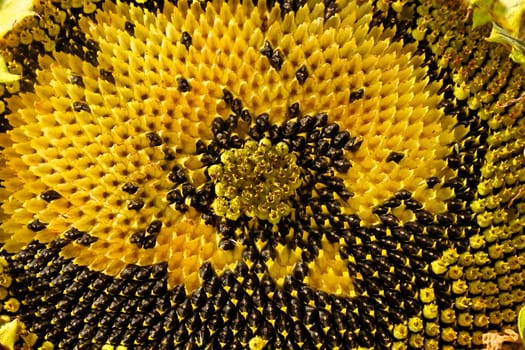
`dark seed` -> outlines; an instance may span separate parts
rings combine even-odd
[[[333,147],[330,147],[328,150],[327,155],[330,159],[335,160],[341,159],[343,157],[343,153],[342,149]]]
[[[225,222],[221,222],[218,227],[218,230],[221,235],[226,236],[232,236],[234,233],[234,228],[232,225]]]
[[[41,194],[41,198],[45,200],[46,202],[50,202],[57,199],[61,198],[61,195],[57,192],[53,190],[48,190],[42,193]]]
[[[129,202],[128,207],[128,209],[138,211],[144,207],[144,201],[140,199],[133,199]]]
[[[130,194],[134,194],[138,190],[138,186],[135,185],[131,183],[126,183],[121,187],[122,191],[123,191]]]
[[[338,172],[345,173],[348,171],[351,166],[350,162],[346,159],[340,159],[333,162],[335,168]]]
[[[359,148],[361,145],[363,141],[361,137],[351,137],[344,146],[344,149],[352,152],[356,152]]]
[[[394,237],[395,237],[402,241],[407,241],[409,240],[411,235],[408,231],[408,230],[402,227],[399,227],[391,229],[391,231]]]
[[[296,102],[289,106],[288,109],[287,114],[288,112],[288,118],[291,119],[296,118],[300,116],[300,108],[299,103]],[[304,131],[303,129],[302,131]]]
[[[274,145],[283,139],[283,136],[281,132],[281,128],[280,127],[276,125],[272,125],[269,130],[270,138],[270,139]]]
[[[354,102],[362,98],[363,98],[364,94],[364,90],[365,89],[361,88],[360,89],[353,91],[350,93],[349,100],[350,103]]]
[[[142,245],[140,247],[144,249],[149,249],[154,248],[156,243],[157,243],[155,236],[150,235],[146,235],[142,241]]]
[[[38,219],[34,220],[30,223],[27,226],[28,229],[34,232],[38,232],[46,228],[46,224],[42,223]]]
[[[229,146],[232,148],[241,148],[243,144],[243,142],[238,135],[234,135],[230,137],[229,142]]]
[[[196,152],[197,154],[201,154],[205,152],[206,152],[207,148],[206,144],[201,140],[198,140],[196,143]]]
[[[342,148],[350,139],[350,134],[346,131],[342,131],[333,137],[332,144],[333,147]]]
[[[64,235],[67,239],[76,239],[82,235],[82,232],[81,232],[75,228],[71,228],[65,232]]]
[[[351,192],[346,190],[339,190],[341,191],[337,191],[337,193],[342,199],[346,201],[350,198],[354,196],[355,195]]]
[[[328,117],[326,113],[318,113],[314,116],[315,118],[315,126],[318,127],[322,127],[326,126],[328,119]]]
[[[89,246],[90,245],[98,240],[98,238],[90,235],[86,233],[84,233],[78,238],[77,238],[76,242],[80,244],[85,246]]]
[[[459,190],[464,186],[463,181],[462,179],[456,177],[449,180],[444,183],[444,187],[448,187],[454,189],[456,193],[457,197],[460,191]]]
[[[273,51],[273,50],[270,43],[267,41],[266,40],[263,46],[260,50],[261,54],[269,58],[271,58]]]
[[[270,65],[277,70],[280,70],[283,64],[284,60],[283,54],[282,54],[281,50],[274,50],[276,51],[272,52],[272,56],[270,59]]]
[[[170,173],[169,172],[168,178],[170,181],[176,184],[180,184],[186,181],[187,179],[183,169],[180,166],[176,165],[176,167],[175,165]]]
[[[269,115],[265,113],[264,113],[256,117],[256,124],[258,128],[261,132],[268,130],[269,126]]]
[[[380,217],[381,221],[389,227],[394,228],[392,227],[396,227],[399,225],[399,221],[397,217],[391,214],[382,214],[384,215],[380,215]]]
[[[166,198],[170,204],[177,203],[179,204],[183,202],[183,198],[182,193],[178,190],[173,190],[169,192],[168,193]]]
[[[399,163],[404,157],[404,153],[398,152],[392,152],[387,156],[386,160],[387,162],[394,161],[392,162]]]
[[[226,130],[226,123],[222,118],[218,117],[214,119],[211,125],[211,130],[213,133],[215,135]]]
[[[87,51],[85,55],[85,60],[90,63],[94,66],[98,66],[97,53],[97,51]]]
[[[409,222],[405,224],[405,228],[409,230],[412,234],[417,235],[422,234],[424,227],[420,223],[416,222]]]
[[[74,101],[72,105],[75,112],[85,111],[87,112],[91,112],[91,110],[89,106],[86,102],[82,101]]]
[[[327,170],[328,164],[327,160],[323,158],[318,158],[314,160],[313,169],[318,171],[323,172]],[[336,167],[337,170],[337,166],[333,165]]]
[[[291,142],[293,150],[296,151],[302,151],[306,144],[306,141],[304,137],[300,136],[296,136]]]
[[[242,111],[242,103],[240,99],[236,98],[237,99],[234,99],[231,105],[231,108],[233,112],[237,115],[241,115]]]
[[[100,50],[100,48],[98,42],[92,39],[88,39],[85,44],[86,44],[86,46],[89,50],[96,51]]]
[[[389,199],[384,202],[384,206],[387,207],[392,208],[399,207],[401,204],[401,200],[400,200],[396,198],[392,198],[390,199]]]
[[[316,119],[308,115],[306,115],[299,119],[300,131],[301,132],[311,132],[313,129],[315,125]]]
[[[295,122],[293,121],[289,121],[285,123],[282,128],[283,129],[283,133],[282,131],[284,137],[290,138],[296,135],[298,131],[298,124]]]
[[[233,239],[224,239],[219,242],[219,248],[221,248],[223,250],[230,251],[228,250],[233,250],[237,244],[235,240]]]
[[[155,234],[159,233],[162,227],[162,222],[159,220],[153,220],[149,225],[147,229],[147,232],[150,234]]]
[[[453,169],[458,169],[462,164],[460,155],[456,154],[449,156],[447,160],[448,166]]]
[[[69,77],[69,81],[73,84],[83,87],[84,87],[84,85],[83,78],[81,76],[77,75],[70,75]]]
[[[184,183],[182,186],[182,193],[183,197],[187,197],[193,195],[195,192],[195,188],[192,184],[188,183]]]
[[[329,141],[325,140],[320,140],[317,144],[316,150],[316,154],[319,156],[320,155],[326,155],[330,145]]]
[[[336,124],[330,124],[323,128],[322,131],[321,136],[324,138],[331,138],[333,137],[337,134],[339,130],[339,126]]]
[[[306,67],[307,66],[302,65],[296,72],[295,75],[300,85],[303,85],[308,77],[309,75],[308,71]]]
[[[312,158],[307,154],[302,153],[297,161],[297,165],[299,165],[305,168],[311,167],[312,166],[314,162]]]
[[[192,38],[190,34],[188,32],[184,31],[181,36],[181,42],[188,50],[191,45],[192,43]]]
[[[149,132],[151,133],[147,133],[146,136],[148,139],[149,143],[151,147],[154,147],[162,145],[162,138],[157,134],[153,132]]]
[[[448,210],[454,213],[458,212],[459,210],[463,209],[463,202],[457,199],[452,198],[454,199],[449,200],[446,202]]]
[[[251,122],[251,116],[248,110],[244,109],[241,113],[241,118],[244,122],[249,123]]]
[[[237,127],[238,123],[238,116],[236,115],[231,115],[227,118],[226,123],[226,127],[227,127],[229,131],[233,130]],[[242,115],[242,111],[241,112],[240,110],[239,115]],[[234,110],[234,109],[232,106],[232,110]]]
[[[404,203],[407,208],[411,210],[416,210],[422,208],[422,205],[417,201],[411,198],[410,199],[404,200]]]
[[[189,83],[185,78],[181,77],[180,77],[176,79],[177,85],[177,87],[180,92],[187,92],[191,90],[191,87]]]
[[[125,29],[128,34],[132,36],[134,35],[135,25],[132,23],[128,21],[126,21],[125,25]]]
[[[229,138],[226,134],[222,133],[217,133],[219,134],[216,134],[215,138],[220,146],[225,147],[227,144],[228,146]]]
[[[115,84],[115,80],[113,75],[111,72],[104,69],[101,69],[99,70],[100,78],[113,84]]]
[[[233,101],[233,95],[229,90],[225,89],[223,89],[223,95],[222,99],[224,100],[227,105],[231,105]]]
[[[394,195],[395,198],[401,200],[406,200],[410,198],[412,194],[408,191],[406,190],[403,190],[396,192]]]
[[[427,185],[429,188],[433,188],[436,185],[440,183],[440,179],[437,177],[431,177],[427,179]]]

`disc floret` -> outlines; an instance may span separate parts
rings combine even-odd
[[[215,213],[230,220],[237,220],[243,213],[250,218],[257,218],[261,220],[266,220],[273,224],[278,223],[282,217],[290,215],[291,211],[290,199],[294,196],[297,189],[301,184],[300,177],[300,167],[296,165],[296,154],[289,152],[288,145],[284,142],[279,142],[273,146],[269,139],[263,139],[258,142],[249,139],[242,148],[226,150],[220,157],[221,162],[213,165],[208,169],[208,173],[215,186],[216,199],[211,206]]]

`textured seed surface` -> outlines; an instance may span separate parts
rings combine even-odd
[[[485,41],[491,26],[472,28],[466,2],[408,0],[403,2],[335,0],[312,2],[284,1],[139,2],[94,1],[41,1],[33,8],[37,15],[24,18],[0,39],[0,51],[8,71],[22,79],[0,85],[0,244],[0,334],[27,348],[53,348],[152,349],[190,348],[259,349],[317,349],[482,349],[483,334],[515,327],[518,310],[524,305],[525,242],[523,238],[525,185],[523,116],[524,68],[508,59],[508,48]]]

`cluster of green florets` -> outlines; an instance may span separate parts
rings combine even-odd
[[[225,151],[221,156],[221,163],[210,166],[208,173],[215,186],[216,198],[212,205],[215,214],[231,220],[236,220],[243,214],[251,218],[257,218],[261,220],[266,220],[273,224],[278,223],[282,217],[288,216],[291,212],[290,198],[294,196],[296,189],[301,185],[300,176],[300,167],[296,165],[296,156],[290,152],[287,144],[282,141],[273,146],[269,139],[263,139],[259,142],[251,140],[247,141],[242,148]]]

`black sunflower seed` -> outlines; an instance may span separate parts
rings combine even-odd
[[[138,186],[137,186],[132,183],[126,183],[121,187],[122,191],[126,192],[130,194],[134,194],[138,190]]]
[[[134,35],[135,25],[132,23],[128,21],[126,21],[125,25],[125,29],[128,34],[132,36]]]
[[[57,199],[61,198],[61,195],[57,192],[53,190],[48,190],[42,193],[41,194],[41,198],[45,200],[46,202],[50,202]]]
[[[149,143],[151,147],[154,147],[162,145],[162,139],[158,134],[153,132],[150,132],[146,134],[146,136],[148,139]]]
[[[300,85],[303,85],[308,77],[309,75],[308,71],[306,67],[307,66],[302,65],[296,72],[295,75]]]
[[[360,89],[352,91],[350,94],[349,98],[349,102],[351,103],[356,101],[362,98],[363,98],[364,94],[364,90],[365,89],[361,88]]]
[[[192,43],[192,38],[190,34],[188,32],[184,31],[181,36],[181,42],[188,50],[191,45]]]
[[[262,48],[260,50],[261,54],[269,58],[271,58],[273,51],[273,50],[270,43],[267,41],[265,41]]]
[[[181,77],[180,77],[176,79],[177,85],[177,89],[181,92],[187,92],[191,90],[191,87],[189,83],[185,78]]]
[[[392,152],[387,156],[386,160],[387,162],[394,161],[392,162],[399,163],[404,157],[404,153],[398,152]]]
[[[82,101],[74,101],[72,105],[74,111],[77,112],[85,111],[87,112],[91,112],[91,110],[89,106],[86,102]]]
[[[47,225],[41,222],[37,219],[29,223],[27,226],[28,229],[34,232],[38,232],[46,228]]]

